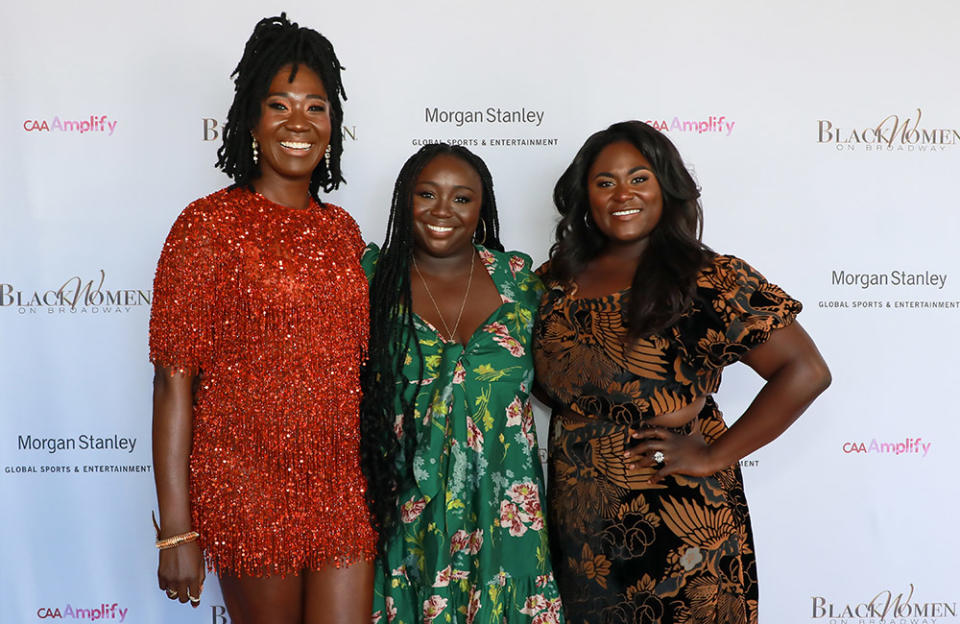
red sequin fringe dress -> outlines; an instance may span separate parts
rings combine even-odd
[[[173,224],[157,266],[150,324],[150,359],[157,365],[201,372],[195,398],[190,475],[190,491],[194,528],[199,531],[208,563],[213,569],[254,576],[288,574],[332,564],[338,566],[374,558],[376,534],[369,523],[359,458],[359,369],[365,355],[368,331],[368,285],[359,261],[364,245],[356,222],[341,208],[327,204],[301,209],[286,208],[244,188],[224,189],[189,205]]]

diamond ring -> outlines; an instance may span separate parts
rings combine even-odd
[[[652,457],[654,461],[658,464],[662,464],[665,459],[665,455],[661,450],[657,450]]]

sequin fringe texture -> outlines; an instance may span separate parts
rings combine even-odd
[[[328,204],[298,210],[277,205],[245,189],[225,189],[191,204],[176,221],[165,244],[157,270],[150,328],[150,360],[175,372],[201,372],[194,410],[193,447],[190,462],[192,511],[209,563],[214,569],[255,576],[286,574],[373,558],[376,535],[369,523],[359,459],[359,369],[366,355],[368,328],[368,287],[358,260],[363,247],[358,226],[344,210]]]

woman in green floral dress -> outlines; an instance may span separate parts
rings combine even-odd
[[[371,282],[371,352],[364,383],[364,460],[372,509],[382,537],[375,586],[373,623],[398,624],[454,622],[479,623],[564,621],[553,576],[544,521],[542,477],[530,399],[533,371],[530,347],[533,318],[543,289],[527,255],[501,250],[491,177],[483,161],[464,148],[442,144],[425,146],[404,165],[397,181],[384,249],[371,244],[361,260]]]

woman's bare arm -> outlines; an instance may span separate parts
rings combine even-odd
[[[627,461],[633,458],[647,465],[656,465],[651,458],[656,450],[662,451],[666,458],[664,464],[650,480],[655,483],[671,473],[705,476],[719,471],[773,440],[789,427],[831,382],[829,369],[812,340],[797,322],[787,327],[774,330],[766,342],[753,348],[741,359],[767,381],[741,417],[711,445],[707,445],[700,435],[681,436],[660,428],[646,429],[633,435],[642,441],[627,452]]]
[[[160,516],[161,539],[193,531],[189,493],[189,459],[192,443],[194,374],[157,366],[155,370],[153,397],[153,450],[154,470]],[[196,541],[160,551],[158,573],[160,588],[166,590],[171,597],[186,603],[190,596],[199,597],[205,574],[201,549]]]

